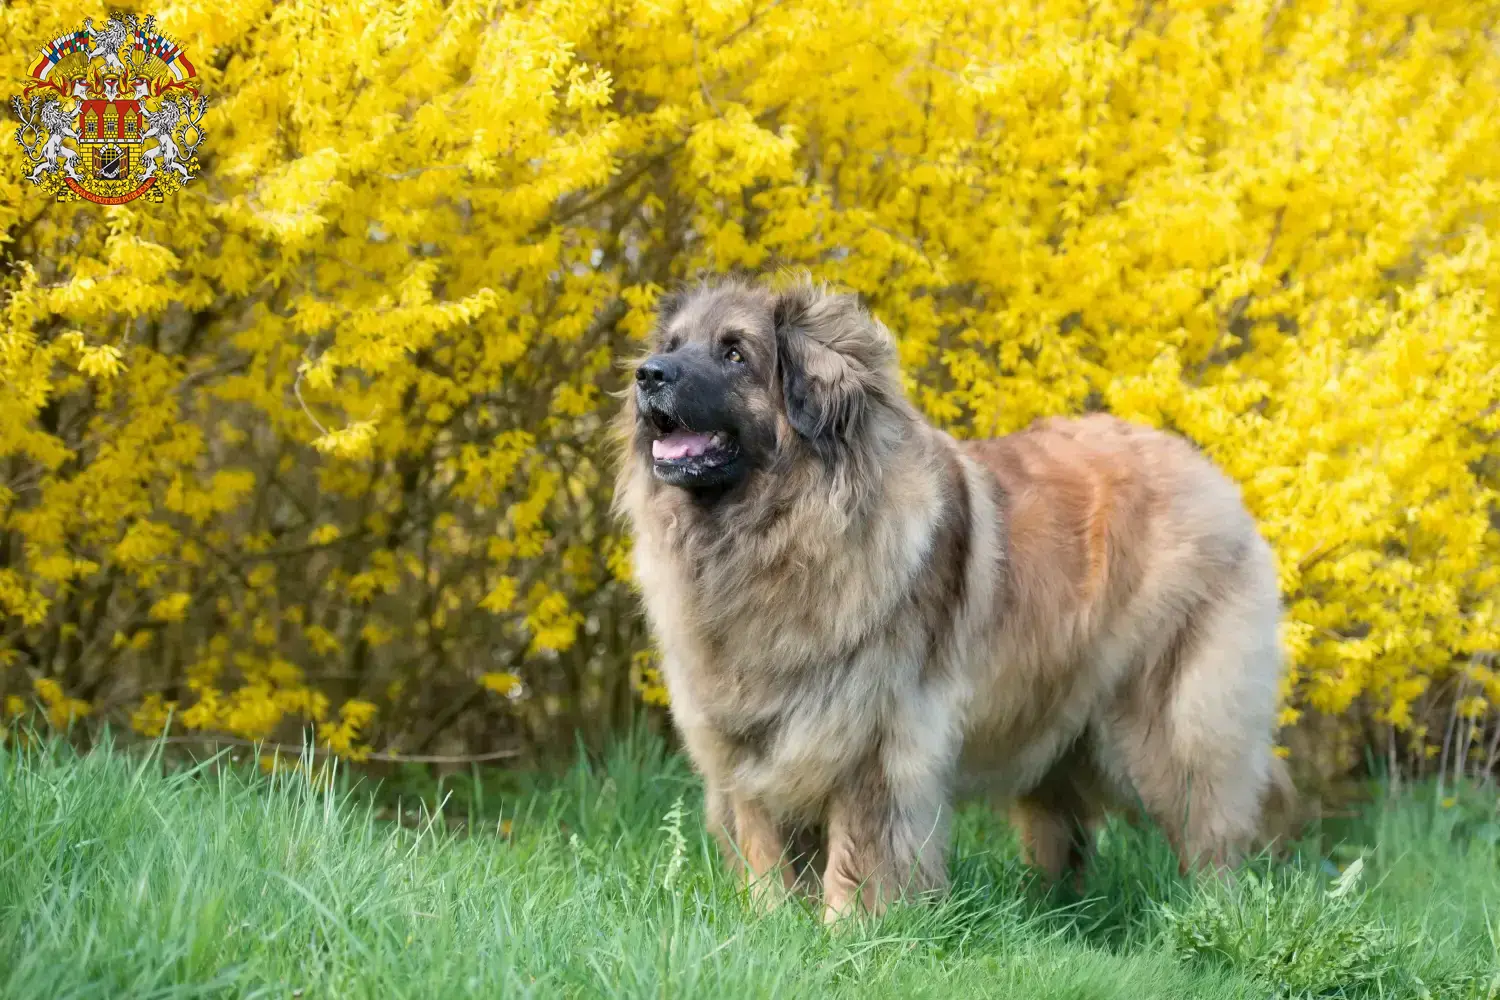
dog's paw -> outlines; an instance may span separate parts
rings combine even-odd
[[[822,923],[829,932],[838,936],[845,936],[853,932],[860,922],[860,914],[857,909],[850,907],[841,909],[828,905],[823,908]]]
[[[823,909],[823,925],[836,932],[843,933],[868,921],[878,918],[885,912],[887,904],[884,898],[855,892],[843,897],[836,895],[826,900]]]
[[[773,873],[753,881],[748,886],[749,897],[752,904],[759,911],[769,913],[781,907],[793,899],[794,893],[777,874]]]

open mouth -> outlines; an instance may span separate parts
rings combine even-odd
[[[745,470],[741,441],[732,430],[694,430],[684,425],[674,408],[648,399],[641,406],[642,430],[649,443],[654,477],[662,483],[696,492],[717,490],[737,482]]]
[[[652,441],[652,455],[655,465],[661,469],[669,469],[690,475],[724,466],[733,461],[738,455],[738,444],[732,436],[723,431],[704,433],[679,428],[666,432]]]

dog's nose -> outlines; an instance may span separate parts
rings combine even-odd
[[[636,370],[635,377],[639,385],[647,391],[654,391],[672,384],[679,379],[681,371],[680,365],[674,360],[661,356],[653,356],[644,361]]]

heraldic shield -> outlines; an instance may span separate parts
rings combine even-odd
[[[22,95],[11,100],[21,124],[14,136],[24,155],[26,177],[59,201],[84,199],[101,204],[123,204],[141,197],[158,202],[195,178],[201,166],[197,153],[206,135],[201,123],[207,105],[194,67],[180,45],[155,30],[155,18],[115,13],[98,29],[87,19],[80,28],[47,42],[30,66]]]

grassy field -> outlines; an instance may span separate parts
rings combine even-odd
[[[1112,826],[1085,895],[1045,894],[1025,876],[1006,828],[977,807],[962,813],[953,865],[956,894],[941,906],[909,907],[833,934],[797,907],[757,915],[724,876],[700,824],[698,790],[681,761],[643,737],[557,778],[529,780],[505,774],[449,786],[443,812],[421,811],[412,825],[383,821],[364,787],[321,792],[296,772],[268,778],[235,766],[164,767],[156,755],[100,750],[81,757],[56,746],[0,752],[0,992],[5,998],[368,997],[850,997],[1185,998],[1322,996],[1475,998],[1500,996],[1500,839],[1492,793],[1471,792],[1446,807],[1421,789],[1371,807],[1367,815],[1307,841],[1294,861],[1251,865],[1232,891],[1184,884],[1158,837]]]

